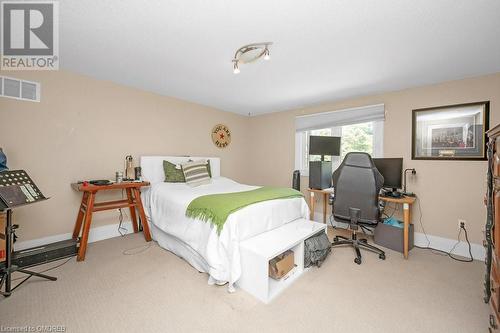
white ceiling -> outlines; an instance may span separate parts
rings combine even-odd
[[[136,1],[110,0],[60,0],[60,32],[61,68],[170,96],[242,114],[257,114],[290,109],[357,96],[491,73],[500,72],[500,0],[329,0],[325,1],[267,0],[244,1],[240,0],[162,0]],[[233,75],[231,60],[237,48],[245,44],[272,40],[271,60],[241,66],[241,74]]]

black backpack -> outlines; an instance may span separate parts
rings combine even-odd
[[[304,266],[305,268],[309,267],[313,265],[320,267],[331,251],[331,244],[326,234],[327,233],[321,233],[313,236],[305,240],[304,247]]]

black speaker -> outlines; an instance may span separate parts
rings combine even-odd
[[[293,173],[292,188],[298,191],[300,191],[300,172],[299,170],[295,170]]]
[[[316,189],[325,189],[331,187],[332,167],[332,161],[309,161],[309,188]]]
[[[142,171],[141,167],[135,167],[134,170],[135,176],[135,180],[141,180],[142,175]]]

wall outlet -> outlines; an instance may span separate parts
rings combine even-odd
[[[459,228],[465,228],[466,224],[466,220],[462,219],[458,219],[458,224]]]

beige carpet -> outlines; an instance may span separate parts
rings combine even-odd
[[[225,287],[207,286],[207,275],[199,273],[181,259],[153,244],[147,251],[134,255],[124,255],[122,251],[145,244],[141,233],[90,244],[85,262],[77,263],[74,259],[50,273],[60,278],[57,282],[49,282],[34,278],[15,292],[10,298],[0,300],[0,323],[3,327],[33,325],[64,325],[68,332],[334,332],[487,332],[488,305],[484,304],[482,285],[485,265],[481,262],[459,263],[424,250],[413,249],[409,260],[405,261],[399,253],[387,251],[387,261],[380,261],[376,255],[364,251],[363,264],[359,266],[353,263],[353,249],[337,247],[320,269],[312,269],[267,306],[240,290],[234,294],[228,294]]]

